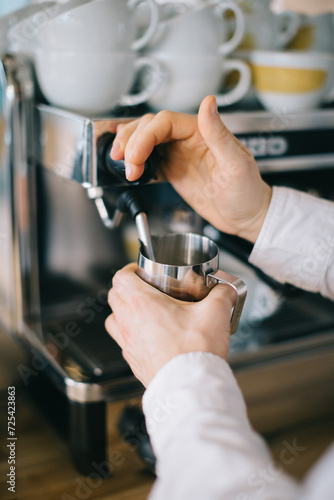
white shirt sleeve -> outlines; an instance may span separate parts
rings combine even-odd
[[[277,461],[273,460],[264,441],[250,426],[243,397],[231,370],[223,359],[211,353],[193,352],[175,357],[159,371],[148,387],[143,398],[143,407],[147,426],[153,449],[157,459],[157,478],[150,493],[149,500],[316,500],[333,498],[334,482],[334,445],[321,459],[302,484],[297,483],[284,473],[284,465],[288,464],[303,451],[296,440],[285,444]]]
[[[305,290],[313,292],[319,292],[325,297],[334,299],[334,203],[293,189],[281,187],[274,187],[271,201],[267,215],[261,231],[249,259],[250,262],[281,283],[289,283]]]
[[[157,478],[150,495],[149,500],[313,500],[332,498],[334,489],[334,446],[321,460],[302,484],[298,484],[284,473],[284,461],[292,458],[294,442],[283,452],[278,462],[273,461],[265,442],[250,426],[242,394],[228,365],[223,359],[211,353],[193,352],[175,357],[159,371],[148,387],[143,398],[143,408],[153,449],[157,459]],[[251,262],[282,283],[288,282],[296,286],[334,298],[334,204],[290,189],[275,187],[266,220],[250,257]]]
[[[157,478],[150,495],[150,500],[294,500],[299,498],[299,486],[282,472],[282,464],[274,462],[263,439],[250,426],[243,397],[229,366],[222,358],[210,353],[193,352],[178,356],[165,365],[157,374],[145,392],[143,399],[143,407],[152,446],[157,459]]]

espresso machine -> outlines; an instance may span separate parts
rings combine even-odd
[[[111,116],[95,119],[50,106],[40,95],[31,63],[21,56],[4,55],[1,59],[0,74],[2,93],[0,132],[1,167],[0,172],[0,257],[2,267],[0,281],[0,327],[20,343],[28,354],[27,364],[17,366],[23,385],[31,386],[37,378],[46,378],[65,404],[70,448],[78,469],[88,475],[92,470],[92,464],[106,461],[106,406],[108,402],[140,396],[144,387],[135,379],[118,346],[106,332],[104,322],[110,311],[106,299],[115,272],[130,261],[123,225],[118,223],[117,200],[130,187],[145,200],[159,230],[163,232],[175,213],[186,212],[192,230],[206,234],[246,264],[250,249],[247,243],[220,233],[195,216],[167,183],[155,182],[158,157],[146,168],[143,179],[131,186],[126,182],[123,169],[108,165],[109,153],[117,123],[135,116],[135,110],[123,109]],[[295,375],[318,359],[316,382],[321,387],[328,379],[328,372],[324,368],[323,358],[334,357],[334,310],[328,300],[273,283],[268,276],[260,277],[284,299],[277,312],[261,323],[242,324],[233,338],[230,361],[254,416],[255,428],[266,431],[273,430],[271,400],[282,401],[284,391],[294,379],[294,391],[302,390],[303,382]],[[273,115],[263,111],[233,111],[224,114],[225,123],[251,150],[268,182],[296,185],[305,178],[304,171],[315,173],[305,189],[320,179],[328,197],[334,196],[327,179],[333,178],[334,156],[334,112],[325,109],[293,117]],[[328,388],[323,399],[334,401],[334,394]],[[276,407],[275,412],[287,425],[289,421]],[[288,381],[276,374],[286,373]],[[259,400],[265,411],[259,411]]]
[[[27,60],[18,56],[3,56],[0,71],[2,93],[1,122],[1,257],[2,262],[0,315],[2,329],[23,344],[29,355],[28,363],[17,367],[24,385],[29,386],[37,376],[47,376],[68,401],[68,411],[70,446],[80,472],[89,473],[92,462],[103,462],[106,451],[106,401],[136,396],[142,393],[143,387],[133,376],[117,345],[105,331],[104,322],[110,310],[107,304],[107,296],[114,273],[128,262],[119,228],[109,229],[108,205],[112,208],[122,189],[117,186],[126,184],[110,173],[100,157],[111,143],[117,120],[93,120],[39,103],[35,96],[35,81],[32,66]],[[103,135],[102,154],[98,149],[98,141]]]

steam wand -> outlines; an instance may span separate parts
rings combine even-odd
[[[125,190],[122,194],[118,199],[116,207],[121,213],[123,213],[128,210],[129,210],[136,223],[139,239],[142,243],[145,249],[145,253],[150,260],[155,261],[155,257],[148,223],[147,216],[142,206],[142,202],[139,196],[131,190]]]
[[[145,250],[146,255],[150,260],[155,261],[155,257],[148,223],[147,216],[143,207],[140,197],[131,190],[129,189],[121,194],[117,201],[116,208],[113,216],[111,219],[102,196],[93,197],[103,224],[109,229],[114,229],[119,226],[125,213],[129,211],[133,218],[136,224],[139,238]]]

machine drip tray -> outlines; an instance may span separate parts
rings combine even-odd
[[[333,302],[317,294],[305,292],[298,290],[285,300],[278,311],[258,325],[254,324],[242,325],[235,335],[231,338],[230,359],[233,368],[244,367],[256,363],[270,360],[290,352],[297,353],[324,343],[328,343],[334,346],[334,311]]]
[[[98,383],[109,380],[131,375],[132,373],[128,365],[122,356],[121,350],[117,343],[112,339],[106,331],[104,324],[105,320],[110,313],[110,309],[106,307],[101,311],[97,312],[92,322],[73,316],[60,317],[54,316],[44,317],[42,321],[43,335],[44,341],[48,347],[48,350],[56,353],[57,361],[62,367],[69,377],[80,382]]]
[[[70,378],[80,382],[99,383],[109,380],[132,376],[132,372],[122,356],[121,350],[114,340],[106,332],[104,324],[105,320],[110,313],[109,307],[105,306],[90,316],[82,318],[76,314],[69,314],[70,309],[76,309],[68,307],[64,308],[59,305],[47,308],[42,320],[43,332],[43,340],[49,351],[54,352],[56,359]],[[334,312],[333,303],[317,294],[297,291],[285,300],[277,312],[257,325],[253,323],[239,325],[239,329],[231,338],[230,358],[232,365],[241,363],[246,368],[248,361],[251,365],[258,359],[272,358],[281,351],[282,345],[285,352],[289,350],[289,345],[302,348],[304,343],[316,345],[322,334],[330,332],[329,337],[334,343]]]
[[[290,297],[279,312],[268,318],[260,328],[262,335],[265,336],[267,343],[275,343],[287,341],[298,337],[311,335],[334,327],[334,311],[333,302],[323,298],[317,294],[302,293],[294,297]]]

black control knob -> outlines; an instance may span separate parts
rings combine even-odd
[[[145,163],[144,171],[140,178],[134,181],[128,181],[125,172],[125,165],[123,160],[119,161],[115,161],[110,157],[110,153],[115,136],[114,134],[107,132],[99,137],[97,143],[98,165],[99,170],[109,174],[109,183],[120,185],[125,184],[134,186],[146,184],[153,180],[157,179],[156,173],[158,170],[162,159],[155,148]]]

